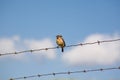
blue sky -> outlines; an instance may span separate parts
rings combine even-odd
[[[0,0],[0,45],[1,51],[0,53],[4,53],[24,50],[28,49],[32,49],[57,46],[55,39],[57,34],[61,34],[64,38],[67,45],[73,44],[77,44],[79,42],[87,42],[101,40],[113,39],[120,38],[120,0]],[[81,49],[77,47],[71,48],[65,48],[65,52],[63,54],[59,49],[55,50],[51,50],[46,52],[35,52],[39,54],[28,54],[30,53],[23,54],[4,56],[0,56],[0,80],[7,80],[12,77],[18,77],[37,74],[40,73],[48,73],[55,72],[80,70],[87,69],[91,69],[105,67],[113,67],[120,66],[120,58],[119,60],[120,53],[119,49],[120,47],[117,42],[116,43],[106,44],[98,46],[98,45],[90,47],[85,47]],[[35,79],[40,80],[49,80],[47,79],[54,80],[61,79],[65,78],[66,80],[70,80],[70,78],[74,78],[76,80],[102,80],[100,79],[107,80],[116,80],[120,79],[120,71],[116,70],[113,71],[97,72],[82,74],[75,74],[67,76],[66,75],[51,77],[45,77],[29,79],[26,80],[31,80]],[[96,56],[95,51],[98,51]],[[76,56],[78,54],[80,58]],[[88,55],[87,50],[89,53]]]

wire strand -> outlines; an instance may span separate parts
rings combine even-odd
[[[43,77],[47,76],[51,76],[62,75],[68,74],[68,75],[76,73],[81,73],[94,72],[100,71],[113,70],[120,70],[120,65],[119,67],[105,68],[96,69],[92,69],[88,70],[90,69],[86,70],[85,69],[83,70],[77,71],[73,71],[63,72],[49,73],[43,74],[33,75],[21,77],[15,78],[11,78],[8,80],[13,80],[24,79],[38,77],[40,77],[45,76]]]
[[[114,40],[109,40],[99,41],[86,43],[81,43],[72,45],[68,45],[64,47],[71,47],[80,46],[89,45],[98,44],[98,45],[102,43],[112,42],[119,41],[120,41],[120,39],[112,39]],[[32,53],[33,52],[45,50],[54,49],[61,48],[57,46],[58,47],[51,47],[47,48],[35,49],[31,50],[33,49],[29,50],[19,51],[17,53],[17,51],[10,53],[0,54],[0,56],[2,56],[14,54],[18,54],[30,52]]]

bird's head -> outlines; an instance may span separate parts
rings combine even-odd
[[[56,38],[59,39],[57,38],[62,37],[62,35],[57,35]]]

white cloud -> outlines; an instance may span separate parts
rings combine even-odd
[[[88,45],[75,47],[65,53],[64,54],[62,58],[64,62],[68,63],[69,65],[73,65],[73,66],[86,64],[91,65],[97,65],[95,64],[99,65],[97,64],[102,65],[108,65],[116,63],[116,62],[120,61],[120,57],[119,59],[120,53],[120,41],[116,41],[118,42],[105,43],[101,43],[100,45],[95,44],[93,45]],[[115,39],[120,38],[120,36],[116,34],[114,35],[106,35],[98,34],[94,34],[89,36],[84,40],[84,43],[89,42],[94,42],[98,40],[104,40]]]
[[[27,49],[29,50],[32,49],[38,49],[43,48],[52,47],[55,45],[53,45],[51,40],[49,39],[37,40],[33,39],[35,40],[31,39],[24,39],[26,40],[20,39],[20,37],[18,36],[14,36],[10,38],[0,38],[0,54],[2,54],[9,53],[17,51],[23,51]],[[3,58],[8,58],[8,57],[13,59],[17,59],[21,60],[30,58],[30,56],[35,56],[32,58],[36,59],[40,58],[38,59],[54,59],[56,57],[55,50],[49,50],[47,51],[37,51],[29,56],[29,54],[21,54],[6,56],[0,56]]]
[[[19,36],[14,36],[10,38],[4,37],[5,38],[0,38],[0,54],[12,53],[16,51],[20,50],[19,47],[21,45],[18,45],[20,40]],[[21,60],[22,59],[24,55],[22,54],[18,56],[15,55],[10,57],[11,56],[1,56],[0,60],[1,59],[6,58],[13,58],[18,60],[19,58]]]
[[[15,43],[13,38],[9,39],[10,38],[4,38],[0,39],[0,49],[1,53],[10,52],[17,50],[15,48],[15,44],[13,43]]]
[[[49,39],[45,39],[41,40],[26,40],[24,41],[26,46],[30,49],[41,49],[46,48],[53,47],[52,41]],[[42,50],[40,51],[35,52],[32,54],[36,55],[36,57],[40,57],[41,55],[41,59],[42,57],[50,59],[54,59],[56,55],[55,52],[55,50]],[[38,54],[37,55],[37,53],[38,53]],[[38,56],[38,55],[39,55],[39,56]]]

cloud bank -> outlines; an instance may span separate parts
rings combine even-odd
[[[79,46],[68,49],[68,51],[64,52],[63,56],[62,54],[62,59],[66,64],[74,66],[87,64],[88,65],[110,65],[119,62],[120,60],[119,55],[120,57],[120,41],[115,41],[117,42],[102,43],[99,45],[95,44],[91,45]],[[0,54],[8,53],[11,52],[27,50],[33,49],[37,49],[49,47],[54,47],[54,42],[52,42],[49,38],[41,39],[43,40],[33,39],[22,39],[18,36],[14,36],[7,38],[9,37],[0,38]],[[1,59],[5,58],[20,59],[18,60],[30,59],[43,60],[45,59],[50,60],[55,59],[57,54],[56,54],[55,50],[51,49],[53,50],[42,51],[38,51],[28,54],[30,53],[21,54],[6,56],[1,56],[0,60]],[[84,39],[83,43],[90,42],[94,42],[98,40],[107,40],[116,39],[120,38],[120,35],[117,34],[113,35],[94,34],[93,34],[85,38],[85,41]]]
[[[65,53],[64,54],[62,57],[63,61],[68,64],[73,66],[82,65],[87,65],[85,64],[90,65],[110,65],[118,62],[119,60],[120,62],[120,57],[119,59],[120,53],[120,41],[116,41],[118,42],[105,43],[101,43],[100,45],[95,44],[93,45],[87,45],[80,47],[82,46],[78,46],[73,48]],[[120,36],[116,34],[114,35],[106,35],[98,34],[94,34],[89,36],[83,41],[83,43],[90,42],[94,42],[98,40],[107,40],[116,39],[120,38]]]
[[[9,38],[8,37],[0,38],[0,54],[3,54],[11,52],[20,51],[34,49],[38,49],[43,48],[52,47],[54,46],[51,40],[47,38],[45,39],[40,40],[32,39],[22,39],[18,36],[14,36]],[[26,58],[26,59],[30,57],[31,56],[35,59],[40,59],[38,60],[43,59],[54,59],[56,57],[55,50],[49,50],[47,51],[40,51],[34,52],[28,56],[28,54],[21,54],[6,56],[0,56],[3,58],[7,58],[5,57],[9,58],[7,57],[14,59],[19,59],[21,60]]]
[[[25,40],[24,42],[28,49],[38,49],[45,48],[54,47],[52,41],[49,39],[44,39],[42,40]],[[45,51],[42,51],[32,52],[35,53],[34,56],[35,54],[37,58],[38,55],[41,56],[42,59],[43,57],[49,59],[54,59],[56,55],[55,50],[46,50],[48,51],[43,50]],[[39,54],[36,53],[41,53]]]

